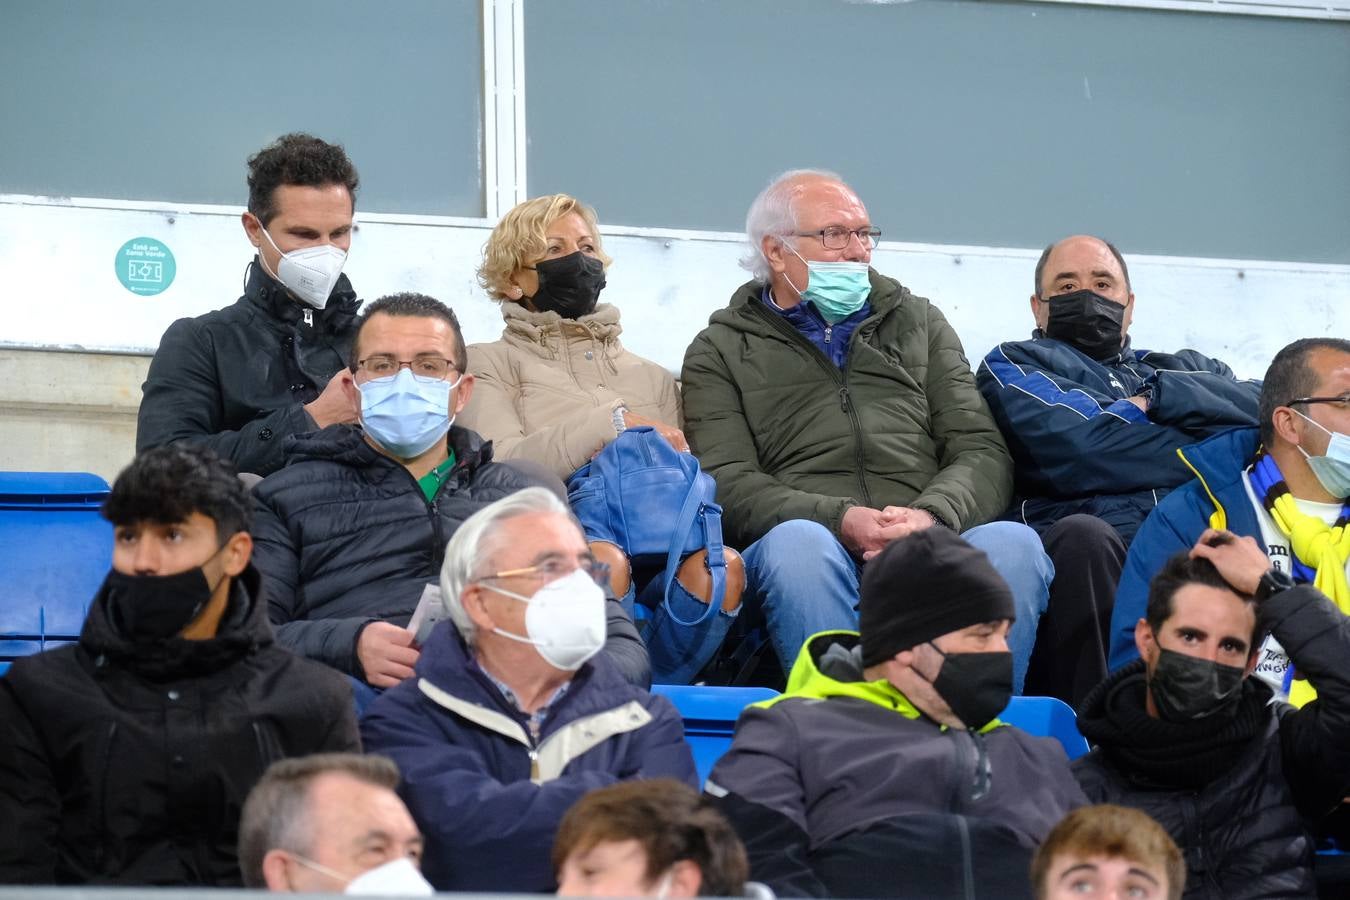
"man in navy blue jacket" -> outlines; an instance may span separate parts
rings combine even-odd
[[[1267,371],[1260,399],[1261,428],[1234,429],[1179,453],[1197,478],[1171,494],[1145,522],[1130,549],[1115,600],[1110,639],[1110,667],[1116,670],[1139,656],[1132,635],[1147,606],[1149,582],[1170,556],[1192,544],[1206,528],[1213,527],[1255,538],[1266,551],[1273,568],[1300,583],[1314,583],[1345,612],[1350,612],[1350,596],[1345,589],[1350,547],[1350,464],[1343,455],[1336,464],[1336,450],[1350,441],[1350,341],[1333,337],[1298,340],[1279,351]],[[1295,687],[1288,675],[1288,657],[1275,641],[1266,643],[1256,669],[1279,693]]]
[[[1085,652],[1033,659],[1030,686],[1076,701],[1104,675],[1102,637],[1127,545],[1161,496],[1193,476],[1175,451],[1225,428],[1255,424],[1259,382],[1238,380],[1226,364],[1189,349],[1172,354],[1132,349],[1128,334],[1135,303],[1125,262],[1116,247],[1098,238],[1080,234],[1048,246],[1038,262],[1030,305],[1037,326],[1031,340],[1002,343],[987,354],[977,370],[977,383],[1006,440],[1014,460],[1015,496],[1007,517],[1024,522],[1039,531],[1057,574],[1038,646],[1081,647]]]
[[[442,596],[452,623],[439,624],[422,650],[414,675],[374,700],[361,724],[366,749],[392,757],[405,777],[400,792],[426,838],[422,872],[439,891],[543,892],[556,888],[549,853],[558,824],[568,808],[590,790],[631,778],[673,777],[696,786],[695,769],[678,713],[668,701],[627,683],[607,655],[598,653],[605,641],[605,567],[593,558],[581,531],[563,503],[548,489],[533,487],[501,499],[470,516],[450,540],[441,572]]]

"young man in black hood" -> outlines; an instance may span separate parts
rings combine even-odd
[[[258,572],[251,566],[250,497],[231,467],[206,448],[174,444],[144,452],[117,478],[102,513],[115,526],[112,568],[91,606],[78,643],[17,660],[0,683],[0,884],[238,885],[240,880],[235,850],[240,809],[251,787],[273,760],[317,752],[360,749],[349,686],[341,675],[274,646]]]
[[[1114,673],[1088,696],[1078,716],[1079,729],[1097,748],[1073,766],[1089,799],[1139,808],[1160,822],[1183,851],[1187,870],[1185,898],[1229,899],[1314,896],[1312,829],[1350,790],[1350,620],[1312,585],[1294,585],[1290,577],[1271,568],[1270,560],[1252,538],[1210,529],[1188,553],[1176,555],[1152,581],[1146,616],[1136,624],[1135,640],[1142,658]],[[1300,709],[1272,701],[1272,688],[1252,674],[1264,632],[1271,631],[1318,696]]]

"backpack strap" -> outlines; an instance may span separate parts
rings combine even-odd
[[[662,603],[669,618],[683,627],[694,627],[708,620],[720,610],[726,591],[726,565],[721,524],[721,509],[716,503],[703,503],[697,479],[691,484],[674,527],[664,575],[665,580]],[[707,560],[712,580],[712,591],[707,610],[699,617],[691,621],[682,620],[673,610],[670,599],[681,554],[689,536],[701,519]]]

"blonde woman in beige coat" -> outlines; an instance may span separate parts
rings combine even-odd
[[[527,459],[546,466],[564,480],[629,427],[650,426],[679,452],[690,452],[680,426],[680,398],[673,376],[660,366],[625,349],[619,339],[622,328],[616,306],[597,303],[611,259],[604,252],[594,211],[569,195],[557,194],[522,202],[504,216],[489,237],[477,278],[489,296],[501,303],[505,326],[501,340],[469,346],[469,367],[477,379],[474,396],[460,415],[460,422],[492,441],[496,459]],[[709,619],[705,630],[686,628],[665,620],[659,607],[660,590],[641,592],[654,608],[645,630],[656,681],[688,681],[713,656],[739,606],[745,582],[744,566],[737,552],[726,548],[727,586],[721,612]],[[632,611],[640,586],[660,583],[659,572],[634,572],[624,552],[613,544],[595,541],[590,546],[596,557],[610,565],[612,590]],[[712,588],[704,550],[683,559],[676,576],[687,608],[681,618],[705,608]]]

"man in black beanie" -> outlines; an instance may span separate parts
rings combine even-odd
[[[1014,607],[1010,591],[984,554],[947,529],[928,529],[891,543],[867,564],[861,579],[860,632],[836,631],[816,634],[803,647],[782,696],[746,709],[739,720],[733,745],[715,767],[705,787],[746,843],[753,880],[767,883],[779,896],[1031,898],[1027,872],[1033,851],[1064,814],[1085,802],[1060,745],[1052,739],[1032,737],[995,719],[1012,694],[1012,658],[1006,642]]]

